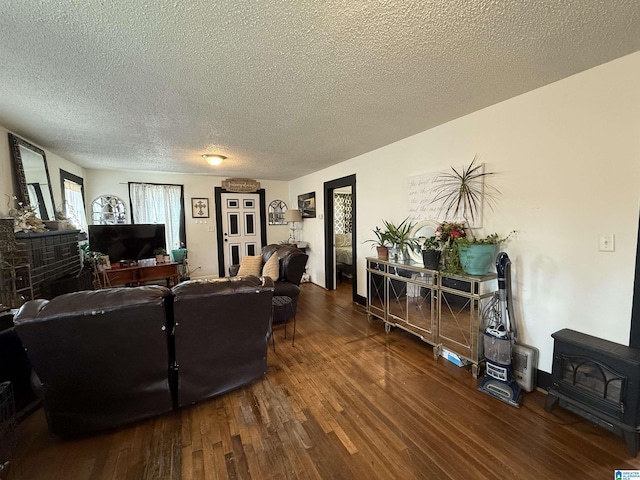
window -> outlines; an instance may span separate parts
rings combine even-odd
[[[77,229],[86,234],[88,231],[85,207],[83,185],[83,179],[61,169],[60,173],[63,201],[63,210],[64,214],[72,225]]]
[[[182,185],[172,185],[137,183],[129,183],[129,191],[131,202],[132,223],[164,224],[167,243],[167,251],[180,248],[181,244],[186,245],[185,230],[184,198]]]

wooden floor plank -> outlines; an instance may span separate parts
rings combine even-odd
[[[112,432],[81,439],[57,440],[49,436],[43,411],[39,409],[18,426],[18,446],[11,461],[8,480],[80,479],[97,480],[155,479],[182,480],[252,479],[257,480],[305,479],[464,479],[613,478],[615,469],[640,470],[640,459],[629,457],[622,439],[559,407],[550,413],[544,410],[545,395],[541,392],[526,393],[521,408],[514,408],[476,390],[478,381],[469,372],[442,359],[434,360],[431,347],[408,333],[394,328],[388,335],[379,320],[369,321],[362,306],[352,303],[348,284],[331,293],[315,285],[304,284],[299,302],[295,346],[282,338],[283,330],[276,331],[276,351],[269,349],[267,375],[248,386],[198,404]]]

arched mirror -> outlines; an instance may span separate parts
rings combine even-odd
[[[286,225],[285,214],[287,210],[287,206],[285,202],[281,200],[273,200],[268,207],[268,221],[269,225]]]
[[[126,212],[126,208],[124,203],[118,196],[106,194],[108,195],[102,195],[93,200],[92,205],[92,224],[96,225],[107,224],[123,224],[127,223]]]
[[[55,207],[45,152],[41,149],[24,140],[9,133],[9,141],[15,176],[14,183],[17,193],[18,200],[25,205],[29,205],[35,208],[36,215],[42,220],[55,220]]]
[[[413,228],[410,233],[410,237],[418,239],[422,237],[428,238],[436,235],[435,234],[436,230],[440,224],[437,221],[425,220],[417,223]],[[419,263],[423,261],[421,252],[418,252],[411,250],[410,255],[413,260]]]

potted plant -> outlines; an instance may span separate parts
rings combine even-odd
[[[165,259],[166,251],[163,247],[159,247],[153,250],[153,252],[156,258],[156,263],[165,263]]]
[[[101,253],[90,250],[88,243],[83,243],[80,247],[81,252],[82,256],[82,261],[83,265],[87,266],[91,266],[95,261],[98,256],[102,254]]]
[[[496,233],[487,236],[482,238],[475,238],[463,237],[459,238],[455,241],[458,251],[460,266],[464,272],[470,275],[484,275],[488,273],[495,261],[499,245],[507,241],[514,232],[512,232],[506,237],[502,238]]]
[[[171,252],[171,256],[174,262],[180,263],[184,262],[187,255],[187,249],[184,247],[182,247],[178,249],[173,249]]]
[[[384,225],[388,232],[389,236],[389,240],[395,248],[397,256],[399,257],[395,260],[409,262],[409,256],[408,251],[419,248],[419,244],[418,240],[410,236],[415,224],[411,222],[406,217],[400,224],[396,225],[392,222],[383,220]]]
[[[388,260],[388,245],[391,243],[390,240],[389,232],[385,230],[381,230],[377,225],[374,230],[372,230],[376,238],[364,241],[367,243],[372,243],[376,247],[377,253],[378,258],[382,260]]]
[[[483,171],[483,165],[477,163],[477,156],[473,157],[472,163],[457,170],[451,166],[451,172],[444,172],[435,179],[436,186],[436,195],[433,202],[442,202],[441,214],[448,218],[458,218],[463,220],[462,224],[442,223],[445,228],[458,225],[465,234],[456,236],[453,232],[449,241],[447,271],[457,273],[463,270],[468,274],[481,275],[488,273],[497,252],[497,246],[501,240],[497,234],[493,234],[481,239],[475,239],[471,229],[466,230],[465,225],[470,227],[480,220],[483,198],[492,209],[495,198],[500,192],[494,187],[490,185],[485,185],[484,178],[495,173]]]
[[[81,245],[81,248],[83,268],[86,268],[91,274],[93,278],[93,287],[96,289],[104,288],[105,284],[100,275],[102,273],[106,270],[111,268],[111,264],[108,255],[103,254],[103,253],[90,250],[88,242]]]
[[[419,237],[418,240],[420,243],[424,267],[433,270],[438,270],[441,256],[441,244],[439,239],[435,236],[429,237]]]
[[[483,198],[487,201],[488,206],[492,209],[495,198],[500,192],[494,187],[490,185],[485,185],[484,178],[494,174],[493,172],[483,172],[483,164],[477,164],[477,154],[469,165],[458,170],[451,166],[451,172],[445,172],[439,175],[435,179],[436,188],[435,189],[436,195],[432,202],[442,202],[441,213],[447,218],[462,218],[467,226],[471,226],[479,219]]]
[[[439,241],[442,248],[442,254],[443,258],[444,270],[450,273],[461,273],[462,271],[459,260],[457,244],[455,240],[459,238],[464,238],[468,235],[464,223],[454,222],[442,222],[436,229],[435,236]]]

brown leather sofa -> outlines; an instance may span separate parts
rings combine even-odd
[[[42,401],[51,434],[58,436],[70,436],[104,430],[165,413],[180,405],[187,405],[249,383],[265,373],[273,287],[270,279],[261,280],[255,276],[204,282],[195,280],[177,285],[173,290],[158,286],[127,287],[69,293],[49,300],[37,300],[26,302],[14,318],[15,329],[25,347],[34,371],[33,382]]]
[[[290,316],[295,315],[300,291],[299,285],[303,275],[308,257],[301,249],[287,245],[271,244],[263,247],[261,254],[263,258],[263,265],[275,252],[278,256],[279,260],[279,278],[275,280],[275,285],[274,296],[289,296],[292,300],[292,309],[288,308],[276,308],[273,313],[274,317],[272,322],[275,324],[287,321]],[[232,277],[236,275],[240,265],[235,265],[230,268],[230,274]]]
[[[62,295],[50,300],[36,300],[25,303],[14,319],[15,328],[26,350],[34,371],[34,387],[42,401],[51,433],[57,436],[77,435],[109,428],[167,412],[173,408],[168,376],[170,364],[168,319],[166,306],[171,294],[167,288],[156,286],[131,288],[119,288],[78,292]]]

